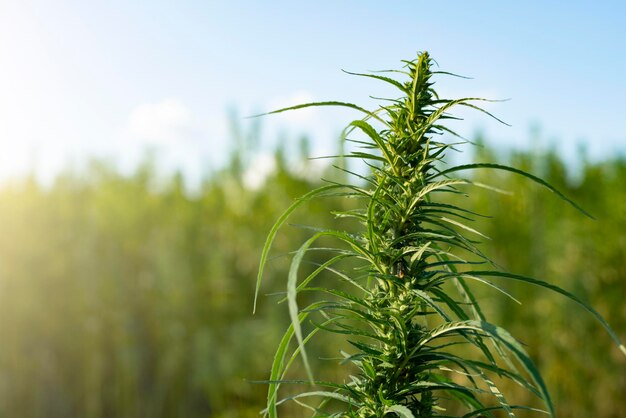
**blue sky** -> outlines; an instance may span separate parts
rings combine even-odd
[[[487,106],[513,127],[502,126],[478,114],[463,114],[465,121],[452,126],[468,137],[481,130],[493,145],[521,148],[530,146],[531,126],[541,127],[534,144],[545,147],[553,144],[570,157],[582,142],[593,158],[626,152],[626,27],[626,7],[618,2],[521,2],[325,1],[307,2],[281,1],[74,1],[0,0],[0,180],[34,169],[44,180],[69,164],[79,164],[91,155],[115,160],[123,167],[133,167],[148,148],[156,150],[158,161],[167,169],[179,168],[195,178],[218,167],[232,147],[227,115],[230,108],[243,116],[302,101],[334,99],[373,105],[368,96],[395,94],[374,81],[347,76],[341,69],[359,72],[399,67],[400,60],[413,58],[418,50],[428,50],[444,70],[471,76],[472,80],[439,79],[437,89],[449,97],[472,96],[512,100]],[[262,120],[263,146],[268,150],[280,134],[290,141],[305,133],[312,137],[314,154],[333,153],[340,128],[356,114],[328,109],[273,116]],[[262,147],[252,159],[265,155]]]

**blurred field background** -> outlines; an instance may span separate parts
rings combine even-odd
[[[245,186],[245,146],[233,153],[227,167],[205,178],[199,190],[188,192],[182,175],[163,176],[147,157],[132,175],[121,175],[114,165],[96,161],[83,170],[66,170],[46,187],[30,176],[18,179],[0,189],[0,417],[205,417],[238,418],[257,417],[264,404],[265,386],[249,382],[267,378],[274,348],[288,321],[284,305],[275,305],[276,298],[261,297],[259,313],[252,315],[253,290],[259,254],[270,225],[293,199],[319,183],[306,173],[307,159],[289,162],[280,148],[274,153],[274,168],[263,182]],[[626,158],[587,161],[581,156],[572,170],[554,150],[504,152],[485,146],[474,150],[474,160],[503,160],[544,177],[598,218],[590,221],[553,195],[522,179],[505,174],[477,174],[478,178],[513,192],[513,196],[480,191],[462,203],[472,210],[494,216],[477,226],[493,239],[483,243],[484,251],[507,270],[546,279],[576,293],[596,307],[626,340],[626,187]],[[506,286],[524,304],[518,308],[491,291],[481,293],[482,303],[494,323],[507,327],[524,343],[544,373],[562,417],[620,417],[626,409],[626,364],[608,337],[588,314],[560,298],[524,285]],[[284,291],[287,255],[308,235],[308,230],[290,226],[279,236],[262,294]],[[306,207],[291,221],[295,224],[328,225],[336,222],[329,213],[347,202],[320,200]],[[327,360],[324,372],[342,376],[335,363]],[[319,175],[330,178],[337,173],[317,169]]]

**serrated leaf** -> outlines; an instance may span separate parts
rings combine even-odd
[[[385,415],[386,415],[390,413],[395,413],[398,417],[405,418],[415,418],[415,417],[411,411],[405,406],[396,404],[386,408]]]
[[[444,176],[450,173],[466,170],[485,168],[494,169],[512,172],[530,179],[546,188],[568,203],[580,212],[591,219],[595,219],[594,217],[551,185],[544,180],[525,171],[512,167],[504,165],[491,163],[477,163],[475,164],[469,164],[456,166],[442,171],[437,174],[436,177]]]
[[[303,204],[316,197],[335,189],[343,188],[343,185],[332,184],[315,189],[298,198],[279,218],[274,224],[270,230],[266,239],[262,252],[260,262],[259,271],[257,276],[253,307],[253,313],[255,313],[257,304],[258,296],[263,276],[264,270],[269,252],[277,233],[280,228],[297,208]]]

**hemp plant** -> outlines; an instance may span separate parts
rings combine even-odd
[[[446,153],[457,145],[460,137],[442,123],[455,118],[450,111],[461,106],[495,117],[477,105],[479,98],[443,99],[433,90],[433,76],[446,73],[433,70],[433,60],[424,52],[392,74],[352,74],[373,78],[397,88],[402,95],[397,99],[385,99],[378,109],[370,111],[351,103],[337,102],[309,103],[270,112],[275,113],[313,106],[342,106],[362,112],[364,118],[350,122],[343,137],[356,144],[356,150],[345,156],[364,160],[372,174],[364,176],[342,169],[354,177],[354,183],[329,182],[297,199],[273,225],[263,249],[256,287],[257,297],[271,245],[280,227],[297,208],[315,197],[338,196],[360,199],[363,203],[358,209],[335,213],[340,217],[356,219],[362,227],[357,234],[341,230],[312,229],[312,236],[294,252],[287,280],[286,297],[291,323],[279,344],[272,365],[265,416],[277,418],[279,404],[292,401],[312,410],[315,417],[338,417],[369,418],[391,416],[406,418],[447,416],[443,401],[458,401],[465,410],[463,417],[491,416],[498,409],[511,418],[521,409],[556,415],[545,381],[522,345],[504,329],[487,321],[475,296],[473,284],[486,285],[511,298],[497,281],[519,281],[545,288],[569,298],[596,317],[625,355],[626,349],[598,312],[570,292],[544,281],[501,271],[479,250],[473,237],[483,235],[468,225],[477,214],[441,199],[446,193],[467,194],[467,186],[488,187],[458,173],[475,169],[503,170],[522,175],[548,189],[586,215],[591,216],[544,180],[512,167],[491,163],[464,164],[446,168]],[[304,346],[320,331],[344,335],[349,348],[341,351],[341,363],[348,365],[346,381],[337,383],[316,380]],[[541,400],[544,409],[510,403],[495,382],[514,381]],[[312,250],[329,254],[326,260],[304,277],[298,277],[305,257]],[[300,381],[286,380],[289,367],[300,357],[309,378]],[[311,384],[311,390],[282,398],[278,395],[282,384],[293,383]],[[305,291],[320,295],[312,304],[300,308],[296,298]],[[342,286],[325,286],[319,283],[321,272],[328,272],[342,282]],[[314,246],[321,237],[330,237],[339,243],[334,248]],[[347,258],[355,262],[347,268],[340,267]]]

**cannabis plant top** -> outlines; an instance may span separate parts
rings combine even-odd
[[[505,170],[525,176],[550,190],[585,214],[583,210],[541,179],[515,168],[491,163],[461,165],[443,169],[447,153],[455,144],[445,138],[458,139],[458,135],[444,125],[454,107],[463,106],[487,113],[474,103],[483,99],[467,98],[453,100],[440,98],[433,88],[433,75],[446,73],[433,71],[433,62],[427,53],[420,53],[415,61],[406,61],[403,71],[390,71],[391,76],[376,74],[356,74],[389,83],[401,92],[401,98],[384,101],[377,110],[370,111],[353,104],[340,102],[309,103],[271,113],[311,106],[340,106],[353,108],[365,114],[363,119],[351,121],[344,135],[359,148],[346,156],[364,160],[372,170],[367,178],[350,172],[357,180],[346,184],[330,183],[299,198],[273,226],[263,250],[257,285],[258,292],[270,248],[278,230],[296,208],[312,198],[335,195],[362,199],[363,205],[358,209],[336,215],[358,219],[363,228],[356,235],[340,230],[317,230],[294,254],[287,282],[287,298],[291,323],[276,351],[270,377],[266,415],[277,417],[278,405],[292,400],[314,412],[314,416],[369,418],[395,415],[404,418],[447,416],[441,399],[455,399],[465,407],[464,417],[492,416],[492,411],[501,410],[513,418],[517,409],[542,410],[510,403],[494,382],[494,376],[516,382],[542,401],[545,413],[554,416],[554,408],[544,381],[521,344],[505,330],[487,321],[473,293],[471,284],[476,282],[490,286],[509,297],[496,281],[521,281],[557,292],[578,303],[598,319],[626,355],[626,350],[615,334],[595,310],[570,293],[547,282],[489,268],[492,264],[469,237],[483,235],[467,225],[476,214],[446,202],[440,197],[445,193],[466,193],[467,186],[485,186],[456,175],[461,171],[480,168]],[[344,334],[351,349],[343,352],[342,363],[354,365],[346,381],[337,383],[316,381],[304,345],[319,331]],[[285,381],[287,371],[298,356],[302,359],[312,390],[280,399],[278,390]],[[323,248],[330,257],[302,279],[299,272],[303,259],[321,237],[333,237],[339,244],[334,248]],[[324,287],[316,283],[321,272],[329,272],[352,287],[350,292],[333,287]],[[303,308],[297,305],[297,297],[301,292],[316,292],[320,299]],[[302,323],[313,323],[312,331],[304,333]],[[357,268],[344,266],[347,259],[356,260]],[[360,139],[352,138],[360,131]]]

